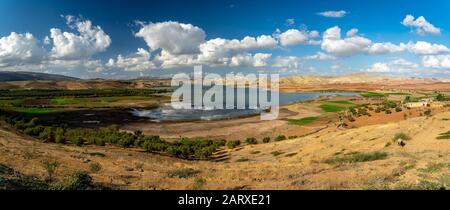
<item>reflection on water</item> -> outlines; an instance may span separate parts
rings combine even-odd
[[[248,109],[248,105],[246,109],[213,109],[209,107],[205,107],[203,110],[185,109],[174,109],[169,102],[168,104],[163,104],[158,108],[143,110],[134,109],[130,112],[136,116],[148,118],[152,120],[157,122],[166,121],[184,121],[207,120],[227,119],[255,115],[261,113],[262,109]],[[310,100],[322,96],[356,96],[356,93],[346,92],[326,92],[322,93],[312,92],[308,93],[303,92],[299,93],[279,93],[279,99],[280,105],[284,105],[291,104],[296,102]]]

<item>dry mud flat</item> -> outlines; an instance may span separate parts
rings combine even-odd
[[[7,128],[0,129],[0,162],[27,175],[45,177],[45,171],[42,165],[42,160],[53,159],[60,163],[57,173],[57,180],[70,171],[81,170],[90,171],[95,182],[120,188],[133,189],[356,189],[379,188],[401,188],[417,184],[424,180],[436,182],[448,182],[450,157],[450,141],[435,139],[440,134],[450,130],[450,124],[445,120],[450,118],[450,112],[446,111],[430,117],[418,117],[396,122],[366,126],[343,130],[328,128],[310,136],[289,140],[248,146],[222,151],[229,158],[221,162],[205,161],[187,161],[143,152],[139,150],[92,146],[78,147],[40,143],[26,137],[16,134]],[[322,161],[339,154],[350,154],[355,152],[387,152],[386,159],[365,162],[336,164],[327,164]],[[406,133],[413,138],[406,142],[406,146],[387,145],[398,131]],[[193,169],[191,173],[181,178],[170,174],[183,169]],[[91,164],[99,164],[102,168],[96,172],[91,171]]]

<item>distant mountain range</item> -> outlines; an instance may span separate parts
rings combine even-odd
[[[4,71],[0,71],[0,82],[14,81],[18,81],[39,80],[51,80],[49,81],[57,80],[62,81],[60,80],[70,81],[79,80],[78,78],[52,74],[41,73],[31,72],[16,72]]]

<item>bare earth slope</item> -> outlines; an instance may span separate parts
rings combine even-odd
[[[355,74],[340,76],[294,76],[282,78],[280,81],[280,89],[286,91],[293,91],[332,90],[364,90],[362,91],[371,90],[408,90],[412,91],[417,90],[431,90],[450,91],[450,81],[447,79],[423,78],[397,77],[380,76],[363,73]]]
[[[69,171],[80,170],[90,171],[92,163],[99,164],[102,170],[90,172],[96,182],[121,188],[138,189],[303,189],[355,189],[378,188],[407,188],[425,183],[437,183],[450,186],[450,140],[436,140],[438,134],[449,131],[450,125],[446,119],[450,119],[450,112],[444,112],[431,117],[412,118],[399,122],[342,130],[330,128],[306,137],[278,142],[246,146],[221,152],[229,158],[220,162],[204,161],[186,161],[142,152],[138,150],[107,147],[76,147],[42,143],[14,133],[4,126],[0,130],[0,162],[27,175],[45,177],[45,171],[40,163],[46,159],[56,159],[61,165],[57,172],[58,179]],[[386,152],[388,155],[386,159],[367,162],[338,164],[332,165],[321,162],[331,157],[358,152],[376,152],[374,151]],[[404,132],[412,137],[403,148],[394,144],[386,146],[397,132]],[[197,174],[183,178],[168,176],[171,171],[187,168],[198,170]]]

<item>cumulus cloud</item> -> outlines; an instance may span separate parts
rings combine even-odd
[[[248,67],[264,67],[268,65],[268,59],[272,56],[271,54],[261,53],[256,53],[256,54],[252,56],[251,54],[243,54],[237,55],[232,57],[231,60],[230,66],[238,66],[243,67],[241,66]]]
[[[416,19],[411,15],[409,14],[405,16],[405,17],[401,23],[405,26],[410,27],[415,29],[416,33],[420,35],[424,35],[428,33],[431,34],[440,34],[441,32],[440,28],[436,27],[425,19],[423,16],[421,16]]]
[[[301,60],[301,58],[294,56],[277,56],[274,60],[272,66],[277,68],[288,69],[296,69],[300,68]]]
[[[339,18],[344,17],[347,13],[347,12],[343,10],[338,10],[340,11],[326,11],[317,13],[317,15],[323,16],[326,17],[335,18]]]
[[[407,51],[417,55],[429,55],[446,53],[450,51],[445,45],[430,43],[423,41],[401,43],[397,45],[390,42],[373,43],[370,39],[357,35],[357,30],[353,29],[347,32],[347,37],[341,39],[341,29],[337,26],[325,30],[323,37],[321,47],[323,50],[336,56],[349,56],[359,54],[380,54],[395,53]]]
[[[423,56],[422,59],[422,65],[425,67],[440,69],[443,69],[450,70],[450,55],[429,55],[427,56]]]
[[[0,38],[0,67],[3,67],[17,65],[22,65],[30,63],[35,63],[40,62],[43,57],[45,53],[44,49],[38,46],[38,42],[31,33],[20,34],[13,32],[8,36]]]
[[[370,68],[366,69],[365,71],[369,72],[386,73],[406,73],[418,70],[419,66],[418,64],[414,63],[411,62],[404,59],[397,59],[387,62],[379,62],[372,64]]]
[[[151,53],[146,50],[142,48],[139,48],[135,54],[128,56],[124,57],[126,56],[119,55],[116,60],[112,59],[109,59],[106,65],[107,67],[112,68],[118,68],[123,69],[126,71],[143,71],[152,69],[156,68],[155,64],[151,61]]]
[[[51,57],[56,59],[67,60],[73,60],[85,58],[89,57],[97,53],[105,51],[111,43],[110,37],[104,32],[100,26],[93,26],[91,20],[82,20],[69,15],[65,16],[67,23],[67,25],[73,29],[78,31],[78,34],[73,33],[69,32],[62,32],[61,29],[55,28],[50,29],[51,37],[54,45],[51,53]]]
[[[323,38],[321,46],[322,49],[327,52],[339,56],[347,56],[356,54],[366,52],[372,43],[369,39],[359,36],[353,35],[355,36],[347,37],[341,40],[341,29],[337,26],[335,26],[326,30],[323,35]]]
[[[316,31],[312,31],[310,32],[303,30],[302,31],[295,29],[290,29],[286,31],[277,35],[277,37],[279,40],[281,45],[283,46],[287,46],[303,44],[307,43],[311,44],[313,42],[308,42],[313,38],[317,37],[320,34]]]
[[[250,50],[270,48],[273,48],[277,46],[277,42],[272,36],[266,35],[262,35],[256,38],[247,36],[241,40],[233,39],[232,40],[220,38],[213,39],[206,42],[200,45],[200,53],[198,56],[199,62],[209,64],[223,65],[227,64],[234,55],[237,55]]]
[[[153,50],[161,49],[169,53],[174,55],[185,54],[194,54],[199,52],[199,47],[205,40],[206,35],[204,31],[200,28],[191,24],[186,24],[173,21],[166,21],[168,22],[151,23],[142,25],[142,28],[135,35],[144,39],[150,49]]]
[[[423,41],[417,41],[416,43],[410,42],[406,44],[401,43],[400,46],[405,49],[415,54],[422,55],[428,55],[445,53],[450,52],[450,49],[448,48],[444,45],[438,44],[434,44]]]

